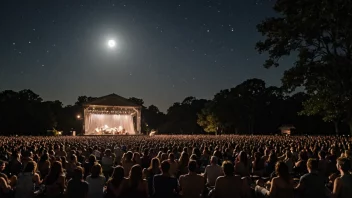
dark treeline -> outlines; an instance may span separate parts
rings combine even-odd
[[[155,105],[145,106],[143,99],[133,98],[129,98],[132,102],[143,106],[142,113],[142,132],[148,132],[153,129],[164,134],[200,134],[210,132],[220,132],[224,134],[266,134],[279,132],[279,127],[286,124],[293,125],[296,129],[296,133],[305,134],[328,134],[335,133],[336,130],[341,133],[348,133],[348,126],[342,123],[336,125],[339,130],[337,130],[332,122],[324,122],[321,116],[312,116],[300,115],[302,108],[302,103],[309,100],[309,96],[302,92],[297,93],[293,95],[285,95],[280,88],[271,86],[266,88],[265,82],[259,79],[249,79],[235,87],[227,90],[222,90],[214,96],[213,100],[197,99],[193,97],[187,97],[182,102],[178,102],[169,107],[166,113],[160,112]],[[93,97],[79,96],[74,105],[63,106],[62,102],[58,101],[44,101],[41,97],[30,90],[24,90],[17,92],[7,90],[0,92],[0,133],[4,135],[46,135],[48,130],[55,129],[68,134],[73,130],[78,132],[82,131],[83,119],[77,119],[77,115],[83,115],[83,103],[96,99]]]

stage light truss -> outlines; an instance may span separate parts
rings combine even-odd
[[[86,109],[87,113],[102,114],[110,114],[127,115],[132,115],[136,114],[138,110],[135,108],[130,108],[112,107],[90,107]]]

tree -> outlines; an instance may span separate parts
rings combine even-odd
[[[215,114],[209,111],[209,109],[204,109],[198,114],[198,118],[197,122],[199,125],[199,126],[203,127],[204,131],[208,132],[209,133],[216,133],[218,130],[221,123],[220,124],[219,120]]]
[[[143,99],[135,98],[136,97],[132,97],[128,99],[130,101],[137,105],[143,106],[144,104],[144,103]]]
[[[182,133],[191,134],[199,134],[204,132],[201,127],[197,123],[198,118],[197,114],[201,112],[205,105],[209,101],[202,99],[197,99],[194,97],[186,97],[182,103],[176,102],[167,110],[166,121],[162,126],[160,132],[163,133],[173,133],[180,134],[178,133],[184,134]]]
[[[282,57],[292,54],[297,54],[297,60],[292,68],[286,71],[282,80],[283,86],[287,91],[291,92],[300,87],[304,87],[307,93],[312,97],[310,101],[305,102],[303,114],[310,115],[314,115],[318,114],[323,115],[324,119],[329,121],[343,117],[350,127],[350,132],[352,133],[352,37],[351,31],[352,27],[352,1],[346,0],[337,0],[333,1],[325,0],[312,0],[308,1],[302,0],[278,0],[274,6],[274,10],[279,14],[279,17],[273,17],[265,20],[256,27],[266,39],[257,43],[256,48],[260,53],[264,52],[268,52],[269,56],[264,65],[266,68],[279,66],[279,62]]]

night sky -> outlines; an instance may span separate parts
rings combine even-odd
[[[45,100],[60,100],[66,105],[74,103],[79,95],[95,96],[97,97],[113,93],[126,97],[136,97],[144,99],[146,105],[154,104],[164,111],[175,102],[181,102],[186,96],[194,96],[198,98],[212,99],[213,95],[221,90],[233,87],[249,78],[260,78],[265,80],[268,85],[279,85],[284,70],[290,67],[293,62],[292,58],[282,59],[283,67],[268,70],[261,67],[267,55],[260,55],[255,49],[255,43],[263,38],[256,30],[256,24],[268,17],[276,15],[271,8],[275,1],[265,0],[0,0],[0,91],[8,89],[14,90],[31,89]],[[110,49],[106,43],[111,39],[116,40],[116,48]]]

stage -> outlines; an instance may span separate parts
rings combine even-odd
[[[115,94],[110,94],[112,95],[105,96],[84,104],[84,135],[105,136],[107,135],[112,136],[131,135],[135,135],[140,134],[141,130],[141,106],[135,104],[130,101],[129,100]]]

